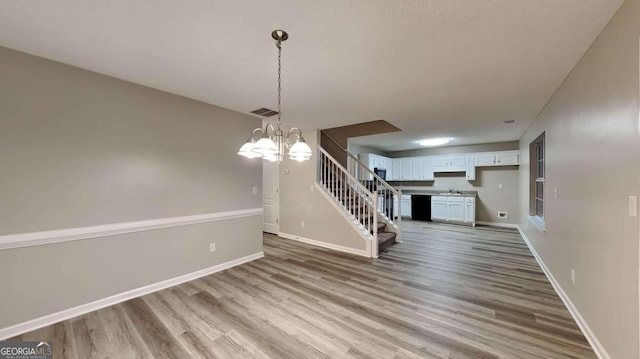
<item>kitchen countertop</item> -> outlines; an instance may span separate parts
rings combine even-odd
[[[477,197],[477,191],[460,191],[460,194],[448,193],[447,189],[438,190],[434,189],[425,189],[405,187],[397,187],[398,190],[402,191],[402,195],[433,195],[445,196],[466,197]]]

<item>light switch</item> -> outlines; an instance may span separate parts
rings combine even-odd
[[[635,196],[629,196],[628,205],[629,216],[633,217],[637,217],[638,216],[637,201],[637,197]]]
[[[503,184],[498,184],[498,189],[503,189]]]
[[[258,189],[255,185],[252,189],[252,193],[255,195],[258,194]]]
[[[554,188],[554,198],[557,199],[558,197],[558,188]]]

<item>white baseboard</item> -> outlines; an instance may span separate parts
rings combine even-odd
[[[155,219],[139,221],[109,224],[85,227],[37,232],[6,235],[0,235],[0,250],[57,243],[78,240],[101,237],[152,230],[197,224],[262,215],[263,213],[263,208],[252,208],[245,209],[177,217]]]
[[[338,251],[352,254],[366,257],[370,257],[368,251],[366,250],[357,249],[329,243],[307,238],[294,235],[286,233],[280,232],[278,235],[283,238],[289,239],[320,247],[321,247]]]
[[[517,229],[519,225],[515,224],[506,223],[490,222],[480,221],[476,221],[476,224],[481,225],[491,226],[496,227],[508,228]]]
[[[196,279],[249,262],[264,257],[263,251],[190,273],[121,293],[112,296],[64,310],[5,328],[0,329],[0,341],[56,323],[62,321],[82,315],[96,310],[119,303]]]
[[[520,226],[516,226],[520,234],[538,263],[547,277],[556,292],[564,304],[567,308],[596,354],[601,359],[611,359],[610,355],[608,354],[574,304],[555,278],[535,249]]]

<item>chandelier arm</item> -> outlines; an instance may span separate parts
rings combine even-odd
[[[275,132],[275,127],[270,122],[266,124],[264,129],[263,132],[263,137],[270,137],[269,134],[269,127],[271,130],[271,135],[272,137]]]
[[[252,140],[256,140],[255,139],[254,135],[255,137],[256,132],[263,132],[263,129],[260,127],[253,129],[250,136],[248,140],[248,142]]]

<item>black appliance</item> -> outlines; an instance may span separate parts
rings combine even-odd
[[[412,220],[427,221],[431,221],[431,195],[411,195],[411,214]]]
[[[374,173],[380,177],[384,180],[386,181],[386,169],[382,168],[376,168],[378,167],[374,168]]]

